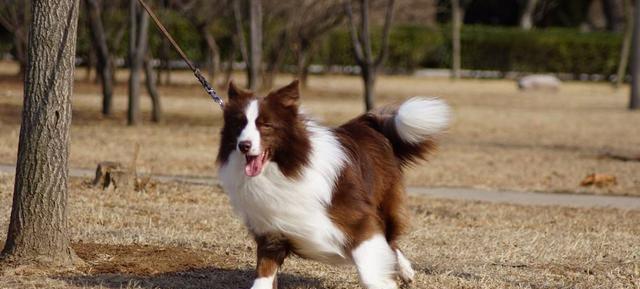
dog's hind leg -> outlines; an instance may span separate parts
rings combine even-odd
[[[383,216],[385,227],[385,236],[396,256],[397,262],[397,266],[396,268],[399,276],[403,282],[408,283],[413,281],[415,273],[410,262],[403,254],[399,248],[397,242],[400,236],[406,230],[408,217],[406,213],[405,202],[405,193],[400,184],[397,184],[388,190],[383,203]]]
[[[397,260],[395,254],[387,242],[386,238],[381,234],[377,234],[357,245],[352,251],[352,257],[364,286],[368,289],[397,289],[397,285],[394,279]]]

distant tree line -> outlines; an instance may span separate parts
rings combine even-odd
[[[285,71],[294,73],[305,86],[310,64],[337,65],[357,65],[363,78],[366,103],[369,109],[373,104],[376,73],[383,69],[394,72],[408,71],[420,67],[452,67],[453,77],[459,77],[461,68],[472,69],[547,71],[612,74],[615,70],[622,79],[626,71],[625,50],[620,48],[622,42],[630,47],[630,34],[624,42],[621,33],[629,24],[625,0],[324,0],[148,0],[189,56],[208,72],[209,78],[219,85],[227,84],[236,63],[244,64],[251,89],[269,89],[273,84],[275,74]],[[154,121],[161,121],[160,99],[154,84],[171,83],[172,60],[178,59],[175,52],[135,6],[137,1],[112,0],[82,0],[80,10],[77,55],[92,76],[92,69],[103,86],[103,114],[110,115],[115,66],[123,65],[145,74],[145,86],[152,97]],[[10,52],[21,64],[20,76],[24,73],[27,30],[30,14],[30,1],[14,0],[0,0],[0,51]],[[129,122],[134,125],[139,119],[138,92],[139,73],[134,73],[130,82]],[[547,34],[544,30],[518,37],[519,31],[557,26],[567,27],[571,30],[556,30]],[[487,63],[485,52],[492,52],[503,50],[495,62]],[[611,31],[611,34],[579,34],[578,31]],[[482,27],[476,25],[513,26],[513,29]],[[544,55],[554,60],[539,62],[535,56]],[[587,45],[587,49],[575,49],[581,45]],[[534,49],[545,49],[544,54]]]

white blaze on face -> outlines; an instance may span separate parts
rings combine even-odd
[[[256,124],[256,120],[259,114],[258,104],[258,100],[253,100],[248,105],[245,110],[245,115],[247,119],[247,123],[241,132],[240,136],[238,138],[238,144],[243,141],[248,141],[251,143],[251,147],[247,155],[254,156],[258,156],[261,152],[261,145],[260,134],[257,128]]]

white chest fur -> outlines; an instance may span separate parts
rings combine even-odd
[[[335,135],[327,129],[308,122],[311,145],[311,152],[309,165],[303,169],[301,177],[295,180],[285,177],[279,169],[276,163],[270,162],[265,165],[261,174],[254,177],[247,177],[244,172],[245,158],[236,150],[232,152],[227,161],[219,170],[219,178],[225,191],[229,195],[233,208],[255,234],[280,233],[288,237],[296,248],[297,253],[309,258],[331,263],[345,262],[347,257],[343,250],[346,235],[330,220],[326,208],[330,204],[336,179],[344,166],[346,156]]]

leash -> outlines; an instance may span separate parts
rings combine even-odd
[[[169,40],[173,47],[193,72],[198,81],[199,81],[205,90],[211,97],[220,107],[222,110],[224,107],[224,103],[222,99],[211,86],[207,80],[188,58],[180,47],[166,29],[155,14],[143,0],[137,0],[143,7],[151,17],[164,36]]]

